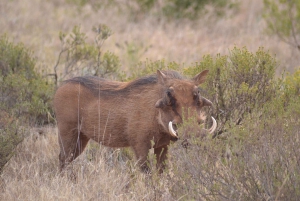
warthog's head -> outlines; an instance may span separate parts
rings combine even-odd
[[[162,85],[164,90],[162,98],[156,102],[155,106],[159,111],[158,120],[167,133],[168,131],[173,137],[178,138],[177,130],[177,125],[183,123],[184,120],[191,118],[195,119],[199,124],[203,119],[200,110],[206,106],[212,106],[212,102],[205,98],[201,96],[198,86],[205,81],[208,71],[206,70],[202,72],[195,76],[192,80],[178,79],[171,78],[162,72],[158,70],[157,72],[158,84]],[[215,120],[212,116],[213,123],[212,127],[207,132],[213,133],[218,125]]]

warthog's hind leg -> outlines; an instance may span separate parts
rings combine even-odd
[[[59,137],[60,152],[59,156],[60,166],[60,171],[62,171],[66,165],[68,165],[70,163],[82,153],[87,144],[89,140],[88,136],[87,138],[82,132],[78,133],[77,130],[73,130],[72,132],[73,133],[68,136],[69,135],[61,135],[64,133],[60,132]]]

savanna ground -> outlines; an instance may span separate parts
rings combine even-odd
[[[161,60],[179,63],[181,70],[200,61],[205,61],[203,65],[199,65],[199,70],[209,64],[209,58],[201,58],[205,55],[231,55],[231,58],[219,58],[219,62],[228,67],[236,61],[234,55],[244,55],[265,60],[259,69],[263,69],[265,64],[274,70],[274,78],[269,78],[267,74],[259,81],[272,80],[253,88],[248,88],[256,83],[239,81],[239,75],[221,74],[219,78],[224,81],[230,76],[241,88],[235,92],[230,84],[224,86],[225,98],[229,99],[224,103],[232,112],[230,117],[215,110],[211,111],[224,129],[219,128],[220,138],[191,136],[188,149],[182,147],[182,140],[171,145],[169,167],[163,175],[157,175],[154,168],[151,177],[140,173],[131,152],[127,150],[111,150],[90,142],[86,151],[60,175],[58,168],[58,159],[59,149],[57,141],[57,130],[55,124],[41,127],[32,126],[23,130],[27,137],[18,145],[13,156],[5,166],[1,174],[0,199],[5,200],[297,200],[300,196],[300,124],[299,92],[300,74],[296,74],[278,83],[271,81],[278,78],[284,70],[293,73],[299,69],[300,55],[296,50],[276,37],[265,34],[266,24],[262,16],[263,4],[260,0],[250,0],[240,1],[238,8],[230,10],[220,17],[215,16],[211,11],[194,21],[186,20],[170,21],[147,14],[140,13],[133,15],[128,11],[121,11],[115,7],[102,7],[95,11],[89,4],[82,7],[62,1],[20,0],[0,1],[0,34],[6,33],[15,43],[21,42],[33,51],[36,59],[36,70],[45,76],[53,72],[61,47],[59,32],[70,32],[75,25],[79,25],[86,34],[88,42],[93,42],[94,34],[92,27],[102,23],[108,25],[113,32],[100,49],[112,52],[119,57],[122,71],[129,73],[133,66],[147,59],[152,61]],[[217,106],[222,107],[214,93],[222,94],[214,86],[218,81],[218,68],[212,68],[206,94]],[[231,51],[234,47],[241,48],[245,47],[251,52],[259,52],[256,56],[250,55],[246,52]],[[268,56],[258,51],[262,46],[277,60],[276,65]],[[119,5],[128,5],[130,1],[120,0]],[[195,132],[188,127],[182,133]],[[235,69],[231,67],[232,72],[244,72]],[[260,92],[267,88],[270,92]],[[150,156],[154,164],[152,151]],[[193,74],[187,69],[187,74]]]

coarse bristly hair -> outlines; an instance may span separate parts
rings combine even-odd
[[[164,169],[168,148],[171,141],[175,141],[179,138],[169,128],[170,122],[177,124],[183,123],[183,119],[187,119],[194,116],[198,123],[202,122],[205,118],[203,114],[200,114],[201,108],[205,106],[202,102],[203,98],[200,94],[197,86],[205,81],[208,70],[203,71],[194,77],[192,80],[186,79],[177,72],[172,70],[168,71],[159,71],[155,74],[142,77],[129,82],[124,82],[112,81],[92,76],[78,77],[65,81],[63,85],[57,89],[54,99],[54,106],[58,124],[59,136],[59,142],[61,151],[59,157],[61,170],[69,163],[82,153],[90,138],[106,146],[118,148],[119,147],[132,147],[141,168],[145,173],[149,171],[147,157],[150,149],[153,147],[157,162],[157,166],[160,172]],[[185,113],[186,109],[191,109],[191,112]],[[155,142],[151,146],[151,140]]]
[[[132,81],[123,83],[123,82],[112,81],[102,78],[94,76],[75,77],[68,80],[64,81],[64,84],[69,83],[78,83],[90,90],[95,96],[99,96],[99,92],[100,90],[102,94],[107,94],[115,92],[117,92],[120,94],[127,94],[131,91],[145,86],[157,84],[157,77],[156,73],[151,75],[145,76],[138,78]],[[169,70],[167,71],[162,71],[167,77],[169,79],[175,79],[182,80],[184,79],[182,75],[181,75],[176,71]]]

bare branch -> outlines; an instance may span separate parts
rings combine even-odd
[[[293,19],[292,12],[292,8],[294,7],[294,3],[293,2],[291,6],[288,6],[289,10],[288,11],[289,19],[290,21],[292,26],[291,27],[292,36],[296,45],[293,46],[297,48],[299,49],[297,50],[300,50],[298,47],[299,47],[299,45],[296,35],[296,33],[294,25],[295,24]]]
[[[275,30],[275,32],[279,38],[281,40],[285,43],[293,47],[298,47],[296,45],[287,40],[280,34],[278,30]]]

